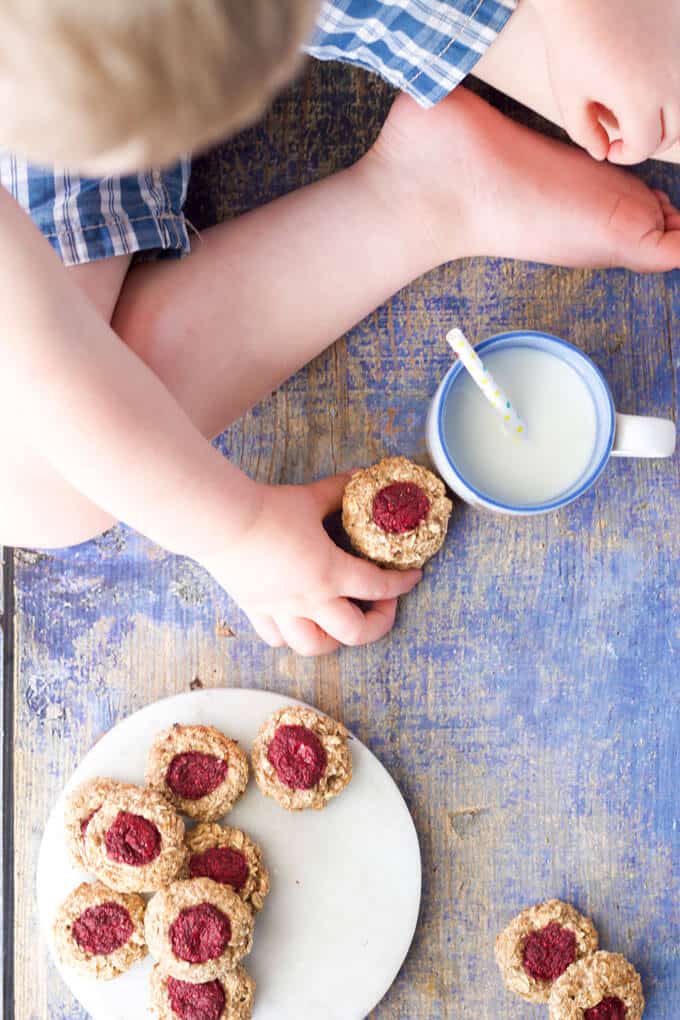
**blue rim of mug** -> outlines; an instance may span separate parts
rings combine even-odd
[[[508,504],[496,500],[479,490],[469,482],[456,465],[444,437],[443,420],[443,413],[450,390],[457,377],[464,368],[462,362],[458,361],[450,368],[445,378],[437,411],[437,428],[439,443],[446,456],[450,468],[460,480],[482,503],[501,511],[531,514],[536,514],[560,508],[574,501],[586,492],[600,476],[608,461],[614,444],[616,424],[616,411],[609,386],[602,372],[590,357],[573,344],[553,335],[541,331],[527,330],[501,332],[475,345],[476,352],[480,353],[503,340],[530,338],[544,339],[573,351],[583,359],[591,370],[599,379],[607,396],[610,410],[610,428],[605,452],[597,465],[578,489],[558,499],[539,504]]]

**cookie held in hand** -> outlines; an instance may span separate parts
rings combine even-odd
[[[439,551],[445,539],[452,505],[446,494],[444,484],[432,472],[401,457],[389,457],[371,467],[355,472],[346,486],[343,499],[342,522],[353,547],[363,556],[382,566],[404,570],[421,567]]]
[[[495,955],[505,983],[510,990],[527,1001],[537,1003],[547,1003],[554,983],[572,964],[595,951],[599,941],[597,932],[591,920],[580,913],[571,905],[558,900],[551,900],[527,909],[514,918],[496,940]]]

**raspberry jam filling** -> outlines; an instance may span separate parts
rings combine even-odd
[[[84,839],[90,822],[94,816],[101,808],[97,808],[80,821],[80,830],[82,838]]]
[[[231,940],[231,926],[229,918],[212,904],[206,902],[182,910],[170,926],[169,934],[172,950],[176,957],[190,963],[203,963],[220,957]]]
[[[92,956],[111,954],[127,943],[134,929],[128,910],[116,902],[108,902],[87,908],[73,923],[72,928],[73,938],[82,950]]]
[[[108,857],[118,863],[122,863],[135,867],[141,867],[150,863],[159,856],[161,848],[161,837],[158,828],[151,822],[142,816],[120,810],[113,823],[105,833],[105,844]]]
[[[182,1020],[220,1020],[226,1003],[225,995],[220,982],[216,980],[199,984],[194,984],[168,977],[166,986],[170,1005],[174,1014]]]
[[[193,751],[179,754],[173,758],[166,772],[166,783],[175,795],[186,800],[197,800],[208,795],[218,788],[227,776],[229,762],[214,755]]]
[[[209,848],[208,850],[191,855],[189,862],[190,878],[205,877],[222,884],[231,886],[237,892],[241,890],[248,878],[249,870],[246,858],[241,852],[228,847]]]
[[[317,736],[309,729],[300,725],[283,725],[277,729],[267,751],[268,760],[274,768],[281,783],[292,789],[310,789],[318,783],[327,765],[327,757],[323,746]]]
[[[627,1008],[621,999],[617,997],[606,997],[599,1004],[584,1011],[584,1020],[625,1020],[627,1012]]]
[[[395,482],[380,490],[373,499],[372,517],[375,524],[387,533],[400,534],[413,530],[425,519],[430,509],[430,502],[421,488],[412,482]]]
[[[542,929],[531,932],[525,941],[523,956],[524,968],[535,981],[552,982],[562,975],[575,960],[577,947],[575,933],[553,921]]]

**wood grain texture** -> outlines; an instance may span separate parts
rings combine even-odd
[[[62,555],[15,555],[17,615],[15,833],[17,846],[16,1015],[19,1020],[79,1020],[83,1016],[37,947],[33,879],[42,826],[59,790],[91,744],[121,717],[164,695],[202,685],[262,687],[309,700],[344,720],[379,757],[402,788],[419,830],[424,858],[424,900],[417,936],[404,970],[371,1020],[534,1020],[536,1010],[505,995],[492,962],[494,935],[519,908],[548,896],[564,896],[595,917],[606,947],[627,953],[644,974],[650,1020],[675,1020],[680,999],[678,762],[680,642],[678,615],[680,458],[669,462],[612,462],[596,488],[567,510],[531,521],[485,517],[457,503],[448,542],[417,591],[403,602],[396,631],[380,644],[311,663],[264,647],[254,638],[241,614],[197,566],[170,556],[124,528]],[[677,417],[679,274],[644,278],[621,272],[573,272],[488,259],[450,264],[405,289],[226,433],[220,447],[249,473],[269,482],[306,480],[397,452],[424,457],[423,426],[427,404],[449,360],[441,338],[452,322],[462,320],[473,338],[520,326],[542,328],[572,340],[589,353],[608,376],[620,410]],[[243,210],[352,161],[373,139],[391,98],[388,90],[367,77],[341,68],[318,67],[282,99],[264,125],[210,156],[197,168],[190,217],[198,226]],[[678,198],[680,181],[675,170],[654,165],[644,173]]]

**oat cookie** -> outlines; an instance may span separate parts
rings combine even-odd
[[[203,822],[187,833],[185,840],[188,856],[180,878],[208,877],[222,884],[229,885],[255,911],[260,911],[270,887],[269,874],[263,863],[261,848],[241,830]]]
[[[110,778],[96,778],[82,783],[71,793],[66,802],[64,811],[65,839],[69,854],[76,867],[87,868],[83,853],[85,833],[90,821],[99,809],[106,797],[114,793],[125,785]]]
[[[84,856],[86,867],[111,888],[121,892],[150,892],[162,888],[175,878],[184,863],[186,852],[184,845],[184,824],[170,804],[156,792],[127,785],[108,796],[87,826],[84,843]]]
[[[100,980],[107,980],[118,977],[147,955],[144,927],[145,902],[139,895],[114,892],[100,882],[83,883],[70,893],[57,912],[53,925],[53,934],[56,953],[62,964]]]
[[[554,984],[549,1001],[550,1020],[639,1020],[643,1016],[645,1005],[641,979],[635,968],[622,955],[600,951],[583,958],[570,967]]]
[[[280,709],[263,723],[253,746],[252,761],[254,773],[261,792],[275,799],[287,810],[321,809],[347,786],[352,776],[352,761],[348,743],[349,734],[343,725],[306,707],[294,705]]]
[[[145,924],[146,938],[150,951],[166,974],[190,983],[207,982],[216,978],[227,969],[232,969],[252,949],[253,917],[251,910],[229,886],[221,885],[206,877],[182,881],[177,881],[153,897],[147,908]]]
[[[222,971],[216,978],[208,982],[196,983],[185,982],[165,974],[159,965],[155,965],[151,973],[151,1008],[158,1020],[195,1020],[199,1017],[203,1020],[248,1020],[252,1017],[255,983],[242,966],[238,966],[233,970]]]
[[[148,756],[145,780],[147,785],[163,795],[181,812],[192,818],[203,821],[214,821],[226,814],[245,790],[248,780],[248,761],[246,755],[236,742],[212,726],[185,726],[176,724],[156,737]]]
[[[505,983],[509,989],[529,1002],[547,1003],[554,983],[571,965],[597,949],[599,940],[597,932],[591,920],[580,913],[571,905],[558,900],[551,900],[526,910],[513,919],[496,940],[495,955]]]
[[[401,457],[389,457],[374,466],[355,472],[346,486],[343,499],[342,522],[354,548],[365,557],[381,565],[404,570],[421,567],[441,548],[445,538],[452,505],[445,492],[444,484],[432,472]]]

